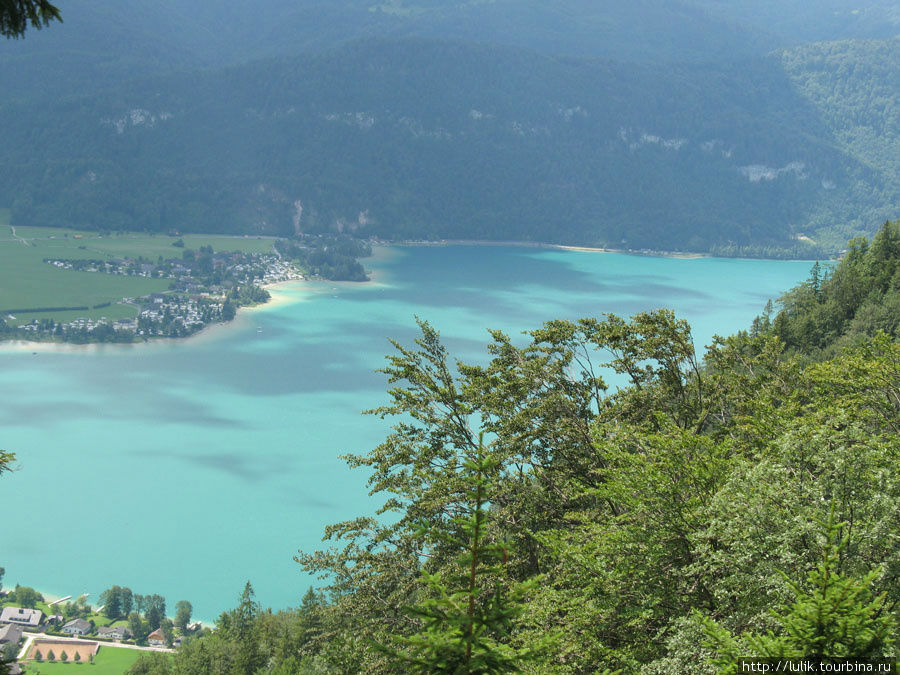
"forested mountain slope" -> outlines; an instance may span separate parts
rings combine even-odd
[[[826,246],[845,234],[852,206],[860,216],[849,224],[852,234],[884,221],[898,202],[893,160],[881,158],[880,149],[897,138],[894,74],[900,70],[896,41],[824,45],[739,63],[654,66],[553,58],[510,48],[413,39],[361,41],[324,54],[258,61],[247,65],[140,80],[88,96],[72,96],[56,103],[3,103],[0,110],[6,141],[0,149],[0,200],[12,205],[14,223],[94,228],[285,233],[342,229],[383,237],[519,239],[634,248],[735,251],[739,246],[794,246],[793,235],[827,228]],[[841,68],[820,68],[817,54],[838,50],[855,64],[852,86]],[[862,92],[889,92],[870,105]],[[877,127],[881,144],[866,144],[867,134]],[[853,114],[856,105],[868,105],[868,118]]]
[[[598,5],[587,0],[559,0],[550,4],[539,0],[511,0],[451,2],[428,0],[270,0],[254,4],[236,0],[213,0],[201,3],[176,0],[141,3],[134,0],[69,0],[64,6],[64,24],[42,32],[33,31],[24,42],[0,43],[0,88],[8,98],[48,97],[94,90],[135,77],[177,69],[237,64],[264,57],[326,51],[360,38],[396,39],[414,36],[516,46],[547,54],[651,62],[720,60],[760,54],[785,44],[758,27],[724,17],[683,0],[616,0]]]
[[[874,230],[871,219],[880,217],[881,222],[897,217],[897,207],[900,202],[900,78],[900,38],[884,40],[854,40],[806,45],[777,54],[798,94],[814,108],[832,140],[842,153],[877,173],[882,186],[877,197],[869,201],[876,183],[859,180],[848,188],[853,197],[843,203],[833,199],[829,204],[827,212],[814,221],[816,225],[824,227],[831,239],[843,239],[862,232],[872,234]],[[880,201],[882,207],[854,214],[852,204],[862,205],[868,201],[871,205]]]
[[[778,47],[790,47],[809,42],[832,41],[847,39],[890,38],[900,33],[900,7],[892,0],[819,0],[813,3],[806,0],[694,0],[693,4],[702,8],[717,18],[730,21],[765,32]]]
[[[773,314],[772,306],[754,322],[754,333],[776,335],[789,350],[814,358],[823,359],[875,336],[880,331],[895,340],[900,336],[900,224],[888,222],[871,241],[861,237],[852,240],[845,255],[838,265],[815,265],[807,282],[792,289],[780,298],[778,312]]]

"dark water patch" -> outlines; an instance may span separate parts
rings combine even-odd
[[[8,427],[20,427],[41,429],[50,428],[73,419],[81,419],[87,417],[96,416],[97,407],[75,401],[55,401],[49,404],[45,401],[31,405],[25,403],[9,402],[0,407],[0,425]]]
[[[254,484],[273,479],[290,471],[294,462],[290,459],[283,456],[263,455],[252,454],[252,451],[242,452],[228,452],[206,453],[185,451],[181,452],[153,450],[152,454],[155,459],[165,458],[176,460],[206,469],[221,472],[243,481]],[[144,452],[135,452],[131,455],[145,459],[148,454]]]

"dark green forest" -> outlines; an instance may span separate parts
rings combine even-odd
[[[515,240],[746,256],[817,257],[837,252],[850,237],[871,234],[896,211],[899,172],[898,42],[890,8],[881,2],[853,14],[844,0],[832,0],[812,10],[800,3],[613,2],[600,11],[581,0],[552,5],[525,0],[457,3],[365,2],[273,2],[266,13],[225,1],[217,10],[171,1],[150,6],[73,3],[65,22],[0,47],[0,117],[5,141],[0,147],[0,204],[11,207],[13,224],[117,230],[290,234],[346,232],[363,238]]]
[[[872,241],[854,240],[846,257],[831,270],[815,265],[808,281],[787,293],[744,332],[716,339],[701,352],[693,342],[689,326],[668,311],[549,322],[519,340],[492,330],[483,365],[460,363],[442,346],[437,329],[421,320],[421,337],[412,345],[396,344],[384,370],[390,386],[386,403],[369,413],[396,420],[392,432],[378,447],[346,460],[370,474],[370,489],[385,500],[380,511],[328,527],[323,550],[298,552],[297,564],[323,578],[295,610],[274,612],[255,604],[249,583],[237,608],[221,616],[215,633],[186,643],[170,662],[143,660],[132,673],[395,673],[399,672],[668,673],[734,673],[738,657],[754,656],[871,658],[896,655],[900,562],[896,541],[900,517],[900,355],[895,326],[882,321],[900,287],[900,223],[887,223]]]
[[[823,46],[740,62],[641,65],[553,58],[510,48],[411,39],[403,41],[366,40],[322,55],[264,60],[226,69],[140,80],[88,96],[71,96],[52,105],[41,102],[0,104],[0,116],[7,140],[0,151],[0,200],[11,205],[13,224],[158,231],[212,231],[272,234],[342,232],[393,239],[465,238],[538,241],[639,249],[702,251],[748,254],[820,255],[887,218],[896,203],[897,167],[890,150],[897,137],[897,97],[869,100],[872,91],[894,91],[900,66],[895,41]],[[857,90],[842,91],[846,63],[855,68]],[[819,248],[793,238],[808,235]]]

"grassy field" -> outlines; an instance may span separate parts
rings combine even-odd
[[[79,232],[74,230],[9,226],[9,210],[0,209],[0,310],[48,307],[88,307],[109,302],[114,303],[108,307],[71,312],[16,313],[15,325],[27,322],[34,318],[51,318],[57,321],[68,321],[78,317],[119,319],[135,316],[137,310],[134,306],[114,304],[124,297],[135,297],[166,290],[170,280],[112,275],[60,269],[42,262],[45,258],[86,259],[107,259],[119,257],[142,257],[155,261],[159,256],[180,258],[184,249],[172,245],[177,239],[163,235],[123,233],[104,235],[93,232]],[[184,235],[185,248],[197,249],[202,246],[211,246],[217,251],[271,252],[273,241],[269,239],[215,235]]]
[[[76,663],[72,662],[66,663],[28,662],[27,673],[40,673],[48,675],[121,675],[137,660],[141,652],[137,650],[101,645],[93,663]]]

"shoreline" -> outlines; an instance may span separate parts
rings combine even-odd
[[[0,341],[0,352],[59,352],[57,353],[96,351],[106,348],[123,348],[127,349],[155,345],[168,345],[179,344],[182,340],[195,342],[204,341],[217,337],[219,333],[242,326],[253,312],[263,308],[279,306],[299,301],[280,291],[279,288],[289,284],[303,284],[309,281],[305,279],[276,282],[261,286],[270,293],[270,299],[265,302],[252,305],[238,307],[234,319],[227,322],[219,322],[208,324],[194,334],[183,337],[167,337],[161,336],[146,340],[131,342],[95,342],[81,343],[58,341],[31,341],[19,339]]]
[[[466,239],[454,240],[449,239],[440,241],[426,240],[402,240],[384,243],[385,246],[409,247],[474,246],[502,247],[503,246],[555,250],[604,253],[612,253],[626,255],[688,259],[708,258],[713,256],[706,253],[698,253],[644,249],[637,250],[557,244],[544,242],[492,240],[476,240]]]
[[[388,242],[382,241],[378,245],[384,247],[394,247],[398,248],[456,246],[520,247],[537,249],[616,254],[643,257],[652,257],[687,260],[716,258],[728,260],[747,260],[797,262],[814,262],[818,260],[831,260],[835,258],[802,258],[717,256],[709,253],[704,253],[647,249],[624,249],[583,246],[512,240],[473,240],[469,239],[447,240],[401,240]]]
[[[65,598],[67,603],[76,601],[84,593],[76,594],[60,595],[56,593],[47,592],[35,587],[31,587],[43,597],[43,602],[50,605],[59,601]],[[87,604],[93,612],[98,613],[100,594],[87,593]],[[216,622],[197,618],[192,616],[192,623],[198,622],[204,627],[214,627]],[[96,602],[89,600],[93,597]],[[173,616],[166,618],[174,619],[174,614]],[[116,620],[121,621],[122,619]]]
[[[370,278],[366,281],[338,281],[323,279],[295,279],[276,282],[260,286],[270,293],[270,299],[262,303],[239,307],[234,320],[208,324],[194,334],[184,337],[155,337],[147,340],[131,342],[95,342],[81,343],[15,339],[0,341],[0,352],[20,352],[81,353],[109,348],[132,348],[153,345],[172,345],[204,342],[218,337],[228,331],[244,326],[255,311],[301,302],[302,298],[283,290],[291,285],[304,286],[311,292],[323,292],[327,283],[331,288],[338,287],[366,288],[384,284],[380,271],[367,269]],[[399,253],[398,249],[420,247],[465,246],[482,247],[515,247],[576,252],[603,253],[688,260],[712,258],[711,254],[670,251],[620,249],[510,240],[447,239],[443,240],[413,240],[379,241],[372,244],[373,254],[367,259],[377,261],[389,260]]]
[[[189,341],[195,342],[210,340],[227,330],[231,330],[242,325],[255,311],[277,307],[303,301],[292,293],[284,292],[285,288],[293,285],[304,286],[311,292],[316,292],[326,284],[341,287],[372,287],[383,283],[377,270],[366,270],[370,278],[366,281],[335,281],[324,279],[293,279],[265,284],[260,287],[269,292],[270,299],[262,303],[238,307],[234,319],[228,322],[220,322],[208,324],[194,334],[178,338],[158,336],[147,340],[128,342],[91,342],[83,343],[37,340],[33,341],[20,339],[0,340],[0,352],[57,352],[57,353],[94,351],[106,348],[126,348],[145,347],[151,345],[171,345]],[[362,260],[382,261],[393,257],[390,251],[394,244],[373,244],[373,255]]]

